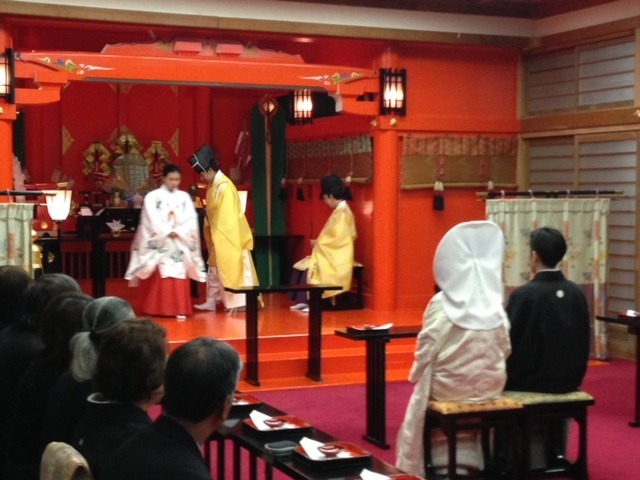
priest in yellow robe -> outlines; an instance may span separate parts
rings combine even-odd
[[[207,298],[205,303],[194,307],[200,310],[216,310],[216,303],[221,302],[227,311],[245,308],[245,295],[225,291],[223,287],[235,287],[259,285],[251,254],[253,247],[253,236],[244,212],[238,192],[232,181],[223,174],[210,146],[204,145],[189,160],[191,165],[209,185],[206,196],[206,216],[204,224],[204,237],[209,251],[208,264]]]
[[[323,298],[328,298],[350,290],[354,263],[354,242],[357,238],[357,234],[354,216],[345,199],[345,188],[341,178],[337,175],[333,174],[321,178],[321,194],[323,200],[333,211],[317,238],[311,241],[312,250],[310,255],[294,264],[292,283],[326,284],[339,285],[342,289],[323,292]],[[289,297],[298,303],[289,308],[303,311],[308,309],[308,300],[305,292],[300,292]]]

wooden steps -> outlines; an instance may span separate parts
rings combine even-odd
[[[415,325],[421,323],[422,309],[414,309],[390,312],[378,312],[366,310],[323,311],[322,358],[322,383],[307,379],[308,317],[304,314],[292,311],[288,308],[291,303],[281,294],[265,295],[265,307],[259,311],[259,371],[260,387],[254,387],[241,380],[239,390],[252,391],[319,387],[329,385],[364,384],[366,379],[365,343],[336,336],[333,331],[350,325],[373,324],[379,325],[392,322],[396,325]],[[166,328],[171,350],[191,339],[204,335],[228,342],[245,358],[245,322],[244,313],[228,314],[221,312],[198,312],[182,321],[172,318],[154,317],[154,321]],[[391,340],[386,346],[387,381],[406,380],[414,358],[415,338]],[[106,287],[107,295],[119,296],[129,301],[136,312],[140,311],[143,294],[139,288],[129,288],[124,280],[108,280]],[[82,282],[83,291],[90,293],[91,288],[90,282]],[[204,294],[202,285],[200,299],[194,299],[195,304],[203,300]]]
[[[290,337],[292,336],[260,338],[259,369],[260,387],[254,387],[243,381],[239,389],[245,391],[274,390],[296,387],[306,387],[310,388],[329,385],[356,384],[364,384],[366,379],[366,352],[364,343],[351,341],[329,333],[323,334],[322,345],[322,382],[315,382],[305,377],[307,370],[307,336]],[[387,377],[389,381],[406,379],[413,360],[415,344],[415,339],[401,339],[387,344],[386,360],[387,366]],[[237,346],[232,342],[241,353],[244,348],[242,339]]]
[[[310,388],[331,385],[364,384],[366,380],[366,350],[364,342],[356,342],[337,336],[329,331],[322,336],[322,382],[316,382],[306,377],[307,367],[307,354],[308,336],[303,334],[259,337],[259,377],[261,385],[256,387],[241,380],[239,389],[243,391],[254,391],[277,390],[292,388]],[[406,380],[414,357],[415,339],[399,339],[388,342],[386,349],[387,381],[397,381]],[[246,347],[244,338],[224,339],[233,346],[245,360]],[[174,343],[174,349],[179,343]]]

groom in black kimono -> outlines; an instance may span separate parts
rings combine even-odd
[[[565,278],[562,272],[556,268],[568,249],[565,240],[558,230],[544,226],[532,232],[530,238],[532,270],[535,276],[530,282],[516,289],[510,296],[506,310],[511,324],[510,334],[513,354],[507,359],[507,390],[553,393],[564,393],[577,390],[586,372],[590,343],[590,327],[588,303],[581,287]]]
[[[506,310],[511,324],[510,335],[512,350],[511,356],[507,360],[507,379],[505,390],[550,393],[568,393],[578,389],[586,372],[590,345],[590,318],[588,306],[583,290],[580,286],[566,279],[557,266],[567,251],[566,241],[560,231],[549,227],[544,227],[533,231],[530,236],[531,264],[534,277],[530,282],[516,289],[510,296]],[[568,423],[555,421],[539,425],[533,434],[532,455],[532,467],[541,467],[564,461],[568,431]]]

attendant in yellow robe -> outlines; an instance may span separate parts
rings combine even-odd
[[[328,298],[350,290],[354,263],[354,242],[357,236],[354,216],[345,199],[345,189],[341,178],[337,175],[333,174],[321,178],[321,192],[323,200],[333,211],[317,238],[311,241],[312,250],[311,255],[294,264],[292,283],[297,284],[303,283],[340,285],[343,289],[323,292],[323,298]],[[293,300],[298,302],[290,308],[296,310],[304,310],[308,308],[308,303],[305,291],[289,296]]]
[[[189,159],[191,165],[209,185],[206,196],[206,217],[204,225],[204,237],[209,251],[208,264],[207,299],[205,303],[194,307],[200,310],[215,310],[217,302],[221,301],[227,311],[245,308],[245,294],[233,294],[224,290],[225,286],[231,287],[259,285],[251,254],[253,247],[253,236],[243,210],[238,192],[232,181],[223,174],[210,146],[205,145]]]

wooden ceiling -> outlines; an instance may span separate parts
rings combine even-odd
[[[322,3],[335,5],[352,6],[435,12],[478,15],[533,19],[538,19],[612,2],[613,0],[392,0],[323,0]],[[312,3],[318,3],[318,0],[285,0],[290,1]]]

